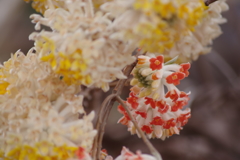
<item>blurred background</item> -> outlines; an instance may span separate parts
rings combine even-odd
[[[191,99],[189,106],[192,110],[192,117],[179,135],[175,135],[164,141],[156,139],[151,141],[161,154],[164,160],[240,160],[240,65],[240,0],[227,0],[231,9],[223,14],[229,22],[221,26],[224,33],[214,41],[213,48],[211,53],[200,57],[197,61],[192,63],[192,67],[190,71],[190,76],[181,82],[180,88],[186,92],[191,91]],[[33,42],[28,40],[28,35],[34,31],[34,26],[29,18],[30,14],[35,13],[30,5],[21,0],[0,0],[0,62],[2,63],[10,57],[11,53],[15,53],[19,49],[25,53],[33,46]],[[142,141],[136,136],[131,136],[126,127],[116,123],[121,116],[116,110],[117,103],[112,110],[107,124],[104,138],[103,147],[108,150],[108,153],[114,157],[120,154],[122,146],[125,146],[132,151],[140,150],[144,153],[150,153]],[[101,103],[105,96],[111,92],[102,94],[100,90],[96,89],[91,91],[89,96],[84,103],[88,110],[95,109],[97,113]],[[126,86],[122,97],[126,98],[130,87]]]

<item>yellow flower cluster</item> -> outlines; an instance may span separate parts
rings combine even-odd
[[[160,0],[137,0],[134,4],[134,9],[143,12],[148,19],[154,23],[151,23],[141,22],[138,24],[136,34],[143,35],[139,45],[145,50],[150,52],[154,52],[163,53],[164,50],[167,50],[174,46],[174,43],[180,39],[182,35],[186,34],[190,31],[194,31],[194,28],[204,16],[204,11],[206,8],[202,0],[196,0],[192,1],[186,0],[169,0],[168,2]]]
[[[76,95],[79,90],[79,85],[74,85],[68,86],[61,78],[59,75],[52,71],[50,64],[39,60],[39,53],[32,53],[37,52],[32,49],[25,55],[19,51],[12,55],[11,59],[6,62],[1,67],[1,76],[0,80],[6,83],[1,83],[0,108],[0,160],[65,160],[77,157],[75,151],[81,146],[85,155],[91,149],[93,138],[96,133],[91,122],[94,116],[94,112],[87,116],[82,106],[83,95]],[[79,114],[84,114],[83,118],[79,119]]]
[[[18,146],[13,149],[10,151],[8,153],[5,157],[3,153],[3,152],[0,151],[0,158],[2,158],[5,160],[67,160],[65,159],[76,157],[76,151],[79,149],[76,147],[70,147],[65,145],[61,146],[55,146],[52,144],[46,141],[44,141],[36,143],[34,147],[27,145]]]
[[[202,0],[195,0],[191,2],[192,1],[186,0],[174,0],[176,1],[169,0],[168,2],[164,2],[161,0],[136,0],[134,7],[136,10],[140,10],[144,12],[147,15],[154,14],[154,12],[162,19],[168,21],[173,21],[178,18],[186,20],[187,25],[193,29],[194,26],[198,24],[199,18],[200,20],[203,16],[204,11],[207,7],[205,5]]]
[[[48,54],[44,54],[41,58],[42,61],[45,61],[50,63],[52,68],[53,69],[55,73],[59,74],[64,81],[65,82],[69,85],[76,84],[78,85],[83,84],[88,85],[92,82],[90,75],[85,75],[84,72],[87,68],[87,64],[85,59],[83,59],[82,52],[80,49],[75,50],[74,52],[70,54],[66,54],[62,52],[57,52],[56,50],[55,43],[50,39],[46,37],[41,37],[45,40],[43,41],[36,41],[36,47],[37,47],[41,48],[43,52],[48,53],[47,51],[51,52]]]

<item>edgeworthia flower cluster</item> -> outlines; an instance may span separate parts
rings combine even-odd
[[[123,71],[128,65],[137,63],[132,72],[131,91],[125,103],[129,107],[133,120],[137,121],[138,127],[150,138],[157,138],[164,139],[174,134],[178,134],[190,117],[190,109],[183,107],[189,102],[189,94],[179,90],[176,86],[189,75],[190,61],[197,59],[199,55],[209,52],[213,39],[219,36],[221,32],[219,25],[226,21],[220,14],[229,8],[224,0],[220,0],[205,7],[204,0],[24,0],[31,3],[33,8],[42,14],[32,14],[31,18],[37,31],[31,34],[29,38],[35,42],[33,46],[25,56],[20,50],[13,54],[9,60],[0,66],[0,160],[91,160],[93,140],[97,132],[93,127],[94,112],[87,114],[82,105],[84,96],[80,94],[81,86],[100,88],[104,91],[108,91],[111,82],[128,78]],[[124,148],[116,160],[156,160],[153,156],[143,154],[139,151],[135,154]],[[141,135],[134,125],[130,116],[121,104],[118,109],[124,116],[118,121],[127,126],[129,131],[133,134]],[[177,64],[165,62],[178,56]],[[109,160],[114,159],[106,154],[102,154],[102,159]],[[48,30],[41,29],[44,25]]]
[[[190,117],[190,109],[183,109],[183,106],[186,105],[189,99],[189,93],[181,92],[176,86],[181,82],[179,81],[183,79],[189,75],[188,69],[191,67],[189,63],[179,65],[175,64],[164,65],[164,56],[159,56],[155,57],[153,54],[153,57],[143,56],[139,56],[137,64],[133,71],[134,78],[132,79],[131,84],[134,85],[131,90],[129,97],[127,99],[126,103],[129,107],[141,130],[147,134],[149,138],[159,138],[164,139],[174,134],[179,134],[179,130],[185,125]],[[138,132],[130,119],[124,108],[120,105],[118,108],[120,112],[124,115],[119,121],[121,123],[128,126],[128,130],[133,134],[137,133],[140,137],[139,132]]]
[[[112,26],[117,31],[116,36],[123,39],[123,41],[128,41],[137,43],[144,51],[148,51],[157,54],[155,55],[164,54],[166,59],[173,58],[179,54],[178,62],[186,62],[197,59],[199,55],[210,52],[209,44],[210,46],[212,44],[212,40],[222,34],[219,25],[227,21],[223,18],[221,14],[224,11],[228,10],[228,6],[224,0],[219,0],[208,7],[205,6],[203,0],[184,0],[180,1],[176,0],[116,0],[104,4],[101,6],[103,10],[109,12],[112,17],[114,17],[114,22]]]
[[[2,76],[1,80],[8,84],[4,92],[0,97],[0,122],[1,126],[0,131],[0,158],[31,160],[46,159],[58,159],[77,158],[77,152],[90,152],[92,141],[96,133],[91,122],[94,116],[94,113],[86,115],[82,105],[83,98],[81,95],[77,96],[78,87],[73,85],[69,86],[57,75],[52,70],[49,64],[40,60],[37,55],[30,50],[26,56],[21,52],[19,51],[14,54],[11,59],[4,63],[0,70]],[[83,114],[83,118],[79,120],[79,114]]]
[[[93,85],[101,88],[106,91],[109,89],[108,83],[114,80],[126,78],[121,71],[125,66],[132,63],[135,59],[131,54],[135,47],[121,41],[112,39],[111,36],[114,31],[109,27],[112,23],[107,14],[100,12],[94,13],[92,3],[89,1],[84,2],[80,1],[69,0],[64,2],[65,8],[48,9],[44,14],[44,18],[39,15],[32,15],[31,17],[36,24],[36,28],[39,29],[40,24],[50,27],[53,31],[42,31],[39,33],[33,33],[30,37],[30,39],[34,40],[36,49],[40,54],[42,60],[50,62],[53,69],[58,74],[63,76],[63,80],[70,85],[71,84],[83,84],[88,86]]]
[[[186,34],[178,41],[175,44],[170,50],[166,50],[163,54],[168,56],[171,58],[175,57],[175,56],[179,55],[179,61],[182,62],[187,62],[191,60],[197,60],[198,56],[204,54],[209,53],[211,49],[210,45],[212,45],[213,41],[213,39],[217,38],[222,32],[220,27],[219,24],[222,24],[226,22],[226,19],[222,17],[221,13],[224,11],[228,10],[228,6],[225,1],[226,0],[218,0],[210,5],[204,12],[204,17],[201,22],[195,28],[193,32],[188,32],[188,34]]]

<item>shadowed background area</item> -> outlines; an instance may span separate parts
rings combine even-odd
[[[231,10],[222,14],[228,19],[228,23],[222,25],[223,34],[215,40],[211,53],[200,57],[196,62],[192,63],[192,67],[190,71],[190,76],[181,82],[180,88],[186,92],[191,91],[191,100],[188,105],[192,110],[192,117],[179,135],[175,135],[164,141],[156,139],[150,140],[160,152],[165,160],[220,160],[224,159],[229,160],[240,160],[240,154],[240,77],[240,0],[227,0]],[[30,14],[34,12],[30,5],[20,0],[0,0],[0,62],[2,63],[10,57],[10,54],[16,52],[19,48],[25,53],[33,46],[33,42],[28,40],[28,35],[34,31],[34,26],[29,18]],[[136,135],[131,136],[126,127],[116,123],[121,116],[116,110],[117,104],[115,104],[111,112],[106,128],[103,145],[114,158],[120,154],[121,147],[125,146],[134,152],[139,149],[144,153],[150,153],[142,141]],[[91,91],[85,100],[84,104],[87,110],[95,109],[98,113],[102,101],[110,92],[102,94],[100,90],[96,89]],[[130,87],[126,86],[121,98],[126,98]]]

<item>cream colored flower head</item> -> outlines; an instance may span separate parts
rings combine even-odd
[[[97,132],[93,128],[92,121],[94,117],[94,113],[86,114],[82,105],[83,96],[77,95],[79,86],[75,85],[70,86],[65,83],[60,76],[54,73],[49,63],[39,60],[37,55],[31,49],[26,56],[21,52],[19,51],[12,56],[1,68],[1,80],[9,84],[4,88],[5,92],[4,94],[0,95],[0,158],[31,160],[44,159],[54,160],[55,159],[65,159],[76,158],[82,155],[87,157],[92,145],[93,139]],[[83,118],[79,119],[80,114]]]
[[[65,8],[50,9],[45,12],[43,18],[39,15],[32,15],[31,17],[36,24],[36,28],[39,29],[40,24],[50,27],[53,31],[42,31],[38,33],[36,32],[31,35],[30,39],[34,40],[36,49],[40,54],[40,58],[44,61],[49,62],[54,72],[63,77],[63,81],[70,85],[73,84],[83,84],[88,86],[92,85],[97,87],[101,87],[106,92],[109,88],[108,83],[116,79],[120,79],[127,78],[122,74],[122,69],[133,62],[136,59],[131,55],[136,46],[129,45],[129,44],[119,40],[112,39],[113,29],[109,28],[109,26],[112,22],[108,15],[101,12],[94,12],[91,1],[84,1],[86,2],[69,0],[65,2]]]
[[[214,38],[218,37],[222,33],[219,25],[226,21],[221,14],[224,11],[228,9],[228,6],[224,0],[220,0],[209,5],[209,7],[205,6],[203,0],[181,0],[183,1],[175,0],[115,0],[117,1],[108,2],[102,5],[101,9],[110,14],[114,19],[112,27],[118,31],[114,37],[120,38],[124,41],[130,41],[132,43],[136,44],[145,51],[151,52],[157,55],[164,55],[167,60],[179,55],[178,61],[179,63],[186,62],[197,59],[199,55],[210,52],[210,46]]]
[[[130,40],[135,42],[145,51],[161,53],[173,47],[175,42],[179,40],[183,36],[194,30],[194,27],[199,24],[204,16],[204,11],[206,8],[202,0],[181,0],[183,1],[175,0],[116,0],[116,1],[104,3],[101,7],[103,11],[109,12],[114,19],[113,28],[114,28],[124,35],[124,40]]]
[[[198,57],[203,54],[209,53],[211,50],[211,46],[213,42],[213,40],[222,34],[221,27],[220,29],[220,24],[226,23],[226,19],[222,17],[222,12],[228,10],[228,6],[226,2],[226,0],[219,0],[209,5],[211,6],[209,6],[204,12],[204,17],[201,22],[195,27],[195,31],[194,32],[190,32],[175,43],[173,47],[169,50],[166,50],[163,54],[167,56],[168,58],[172,58],[178,55],[179,56],[178,61],[179,62],[188,62],[193,60],[197,60]]]

